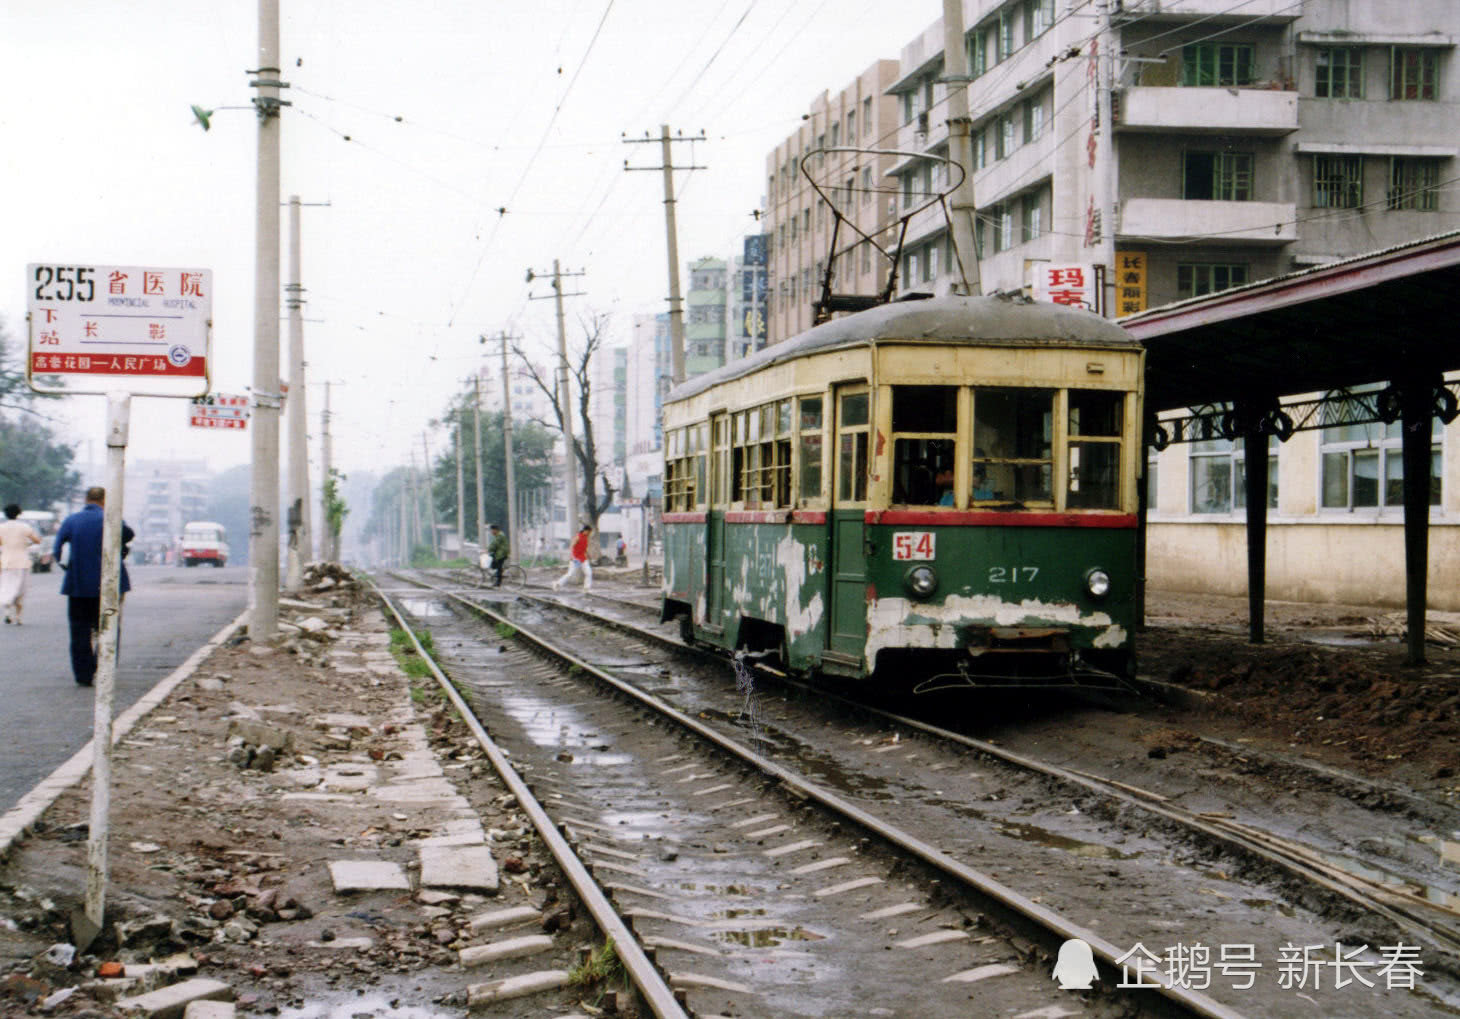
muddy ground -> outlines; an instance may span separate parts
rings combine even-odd
[[[1460,650],[1444,644],[1428,644],[1425,665],[1407,665],[1408,648],[1396,626],[1394,608],[1268,601],[1265,643],[1249,643],[1246,598],[1202,596],[1160,591],[1150,594],[1147,628],[1141,633],[1140,672],[1144,676],[1200,693],[1201,706],[1171,713],[1171,720],[1201,733],[1254,742],[1371,776],[1388,778],[1433,794],[1460,796]]]

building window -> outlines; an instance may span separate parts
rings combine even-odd
[[[1226,513],[1246,508],[1246,486],[1244,442],[1218,438],[1195,442],[1190,446],[1191,513]],[[1278,504],[1278,440],[1271,436],[1269,442],[1267,508],[1276,509]]]
[[[871,201],[873,194],[873,176],[871,167],[864,167],[862,171],[862,190],[863,188],[862,203],[865,205]]]
[[[1315,96],[1320,98],[1363,99],[1363,50],[1357,47],[1329,47],[1319,49],[1317,53],[1315,87]]]
[[[1049,29],[1054,21],[1054,0],[1026,0],[1024,12],[1025,16],[1025,41],[1029,42]]]
[[[1041,191],[1034,191],[1023,196],[1021,200],[1021,237],[1024,242],[1032,241],[1042,235],[1042,214]]]
[[[870,134],[873,130],[873,113],[872,98],[868,97],[863,100],[863,113],[862,118],[863,130]]]
[[[1158,511],[1158,469],[1159,455],[1153,448],[1148,450],[1146,468],[1144,479],[1145,483],[1145,507],[1148,513]]]
[[[994,212],[997,229],[995,241],[995,251],[1001,251],[1007,250],[1014,245],[1014,213],[1011,205],[1006,203],[996,206]]]
[[[973,139],[974,157],[974,161],[976,169],[984,169],[987,165],[987,135],[985,131],[980,130]]]
[[[987,69],[985,48],[983,44],[983,32],[975,31],[968,39],[968,66],[973,77],[978,77],[985,73]]]
[[[1403,470],[1400,421],[1386,425],[1378,423],[1329,427],[1321,429],[1322,508],[1332,510],[1350,510],[1368,508],[1399,507],[1403,506]],[[1440,506],[1442,490],[1440,437],[1443,429],[1438,419],[1432,417],[1434,442],[1431,455],[1429,505]],[[1361,387],[1369,392],[1379,387]]]
[[[1001,160],[1005,158],[1015,149],[1015,140],[1014,119],[1012,113],[1004,113],[997,118],[995,124],[995,158]]]
[[[872,268],[872,245],[870,241],[863,241],[860,246],[862,251],[861,266],[862,273],[870,273]]]
[[[1009,58],[1014,53],[1014,20],[1011,8],[1005,7],[999,11],[998,20],[998,47],[997,60],[1001,62]]]
[[[1179,263],[1177,267],[1178,283],[1178,297],[1183,299],[1214,293],[1237,286],[1245,285],[1248,281],[1248,267],[1244,264]]]
[[[1431,48],[1417,48],[1391,47],[1390,99],[1403,100],[1435,100],[1438,93],[1438,52]]]
[[[856,118],[857,114],[855,108],[846,113],[846,127],[847,143],[850,145],[855,143],[857,139],[856,128]]]
[[[921,263],[920,257],[918,251],[912,251],[907,254],[905,260],[905,268],[904,272],[905,280],[908,285],[921,281],[919,276]]]
[[[1314,176],[1313,207],[1318,208],[1360,208],[1363,203],[1362,173],[1363,167],[1362,156],[1314,156]]]
[[[831,125],[830,140],[830,145],[834,148],[840,145],[840,122],[835,122]]]
[[[939,273],[939,245],[937,241],[926,246],[922,278],[925,283],[936,279]]]
[[[1037,97],[1024,102],[1023,108],[1024,143],[1028,144],[1039,138],[1043,134],[1044,120],[1044,112],[1042,97]]]
[[[902,202],[903,208],[910,208],[914,203],[914,174],[910,172],[902,174]]]
[[[1244,86],[1252,84],[1254,77],[1254,49],[1252,45],[1242,44],[1202,43],[1184,46],[1182,50],[1183,86]]]
[[[1183,198],[1189,200],[1246,201],[1251,199],[1252,188],[1253,156],[1249,153],[1213,152],[1186,152],[1183,159]]]
[[[1435,211],[1438,207],[1439,159],[1395,157],[1391,162],[1390,181],[1387,197],[1387,207],[1391,210]]]
[[[916,89],[902,93],[902,102],[903,124],[911,123],[916,113]]]

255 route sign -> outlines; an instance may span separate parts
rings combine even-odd
[[[38,263],[27,266],[29,326],[27,376],[32,388],[49,392],[96,392],[118,389],[157,395],[197,395],[207,391],[211,336],[212,275],[205,269]]]
[[[250,401],[248,396],[235,394],[213,394],[205,397],[197,397],[187,405],[189,423],[191,427],[237,430],[246,429],[250,415]]]

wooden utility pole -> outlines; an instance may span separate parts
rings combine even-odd
[[[456,470],[456,483],[457,505],[456,523],[458,538],[458,555],[464,555],[465,531],[464,508],[464,488],[463,441],[464,423],[459,410],[456,416],[456,428],[453,433],[454,455]]]
[[[339,557],[338,537],[334,532],[330,516],[330,494],[334,486],[333,477],[331,422],[331,383],[326,380],[324,405],[322,416],[322,518],[323,526],[321,546],[321,559],[332,562],[338,561]]]
[[[685,381],[685,336],[679,270],[673,174],[674,169],[690,170],[707,168],[696,165],[674,167],[671,146],[674,141],[705,141],[705,135],[686,137],[681,133],[671,138],[669,125],[662,125],[658,140],[648,136],[642,139],[624,139],[625,143],[633,144],[660,141],[662,163],[660,167],[631,167],[625,160],[625,169],[629,171],[644,170],[658,170],[663,172],[664,199],[666,224],[669,288],[669,319],[671,338],[671,357],[672,379],[675,385]]]
[[[475,481],[476,513],[476,529],[477,541],[482,550],[486,549],[484,496],[483,459],[481,421],[480,371],[473,376],[474,393]]]
[[[434,480],[426,432],[421,435],[423,451],[423,479],[427,508],[427,517],[430,528],[430,539],[429,543],[434,559],[440,560],[439,534],[434,503]]]

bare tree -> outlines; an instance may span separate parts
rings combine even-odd
[[[579,318],[583,339],[581,347],[569,353],[569,399],[572,400],[573,380],[577,385],[576,427],[572,455],[576,456],[581,480],[583,501],[588,518],[595,528],[594,543],[596,547],[598,518],[611,506],[616,491],[606,471],[600,466],[592,421],[589,411],[591,395],[590,363],[605,339],[610,317],[607,313],[597,313]],[[511,348],[524,367],[527,374],[547,397],[553,410],[559,432],[564,431],[564,412],[556,383],[556,370],[544,371],[534,364],[517,342]],[[551,422],[538,422],[551,428]]]

